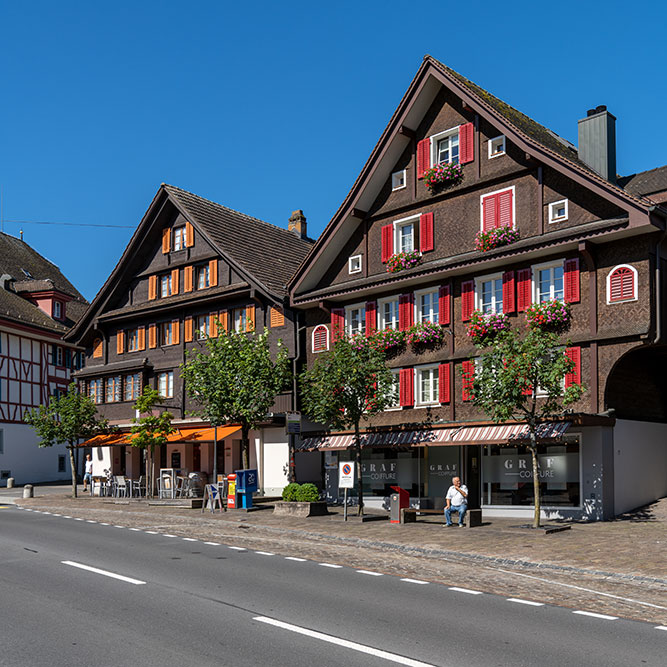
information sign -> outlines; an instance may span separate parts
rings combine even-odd
[[[339,464],[339,488],[346,489],[352,489],[355,485],[355,464],[351,462],[341,461]]]
[[[288,434],[301,434],[301,414],[297,412],[287,412],[286,415],[286,430]]]

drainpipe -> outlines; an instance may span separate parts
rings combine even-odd
[[[655,286],[656,322],[655,337],[653,343],[658,344],[662,343],[663,333],[663,329],[662,322],[663,318],[662,297],[662,260],[665,254],[663,245],[667,237],[667,225],[663,224],[663,229],[659,238],[656,242],[656,247]],[[649,213],[654,213],[662,217],[663,223],[667,222],[667,214],[661,207],[655,206],[649,207]]]

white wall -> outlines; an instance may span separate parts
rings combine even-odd
[[[615,513],[620,514],[642,506],[667,495],[667,424],[662,424],[625,420],[617,420],[614,430],[614,465]]]

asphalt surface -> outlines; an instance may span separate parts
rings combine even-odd
[[[75,665],[203,665],[431,665],[663,665],[667,647],[667,630],[660,630],[653,624],[578,614],[574,610],[546,604],[536,606],[493,595],[369,571],[288,556],[167,535],[11,507],[0,509],[0,582],[3,622],[0,632],[0,665],[14,667]],[[135,582],[111,577],[118,574]]]

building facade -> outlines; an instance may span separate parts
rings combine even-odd
[[[125,433],[129,430],[136,400],[146,384],[158,390],[164,399],[159,409],[171,411],[177,431],[158,455],[159,467],[211,474],[215,471],[228,473],[241,468],[240,429],[231,424],[219,429],[217,447],[213,429],[190,414],[196,407],[187,395],[178,368],[186,361],[188,352],[201,347],[208,336],[217,337],[219,327],[240,332],[267,328],[272,345],[281,339],[293,360],[296,356],[295,315],[286,298],[286,283],[313,243],[307,238],[305,217],[297,210],[290,220],[290,231],[235,211],[175,187],[163,183],[117,265],[87,311],[68,338],[85,348],[86,367],[75,374],[82,388],[99,406],[99,412]],[[283,415],[294,408],[292,390],[278,396],[272,411],[260,429],[251,432],[251,467],[258,467],[261,491],[270,495],[280,492],[286,483],[288,448]],[[109,468],[112,473],[138,477],[144,470],[140,452],[131,447],[123,437],[104,447],[97,447],[93,458],[95,475]]]
[[[615,119],[603,106],[591,110],[579,123],[578,148],[432,58],[427,56],[347,197],[290,283],[291,304],[306,315],[306,364],[333,345],[336,332],[369,335],[380,329],[438,328],[442,333],[442,345],[410,345],[387,360],[396,381],[395,407],[369,420],[362,454],[366,504],[384,507],[393,484],[409,489],[413,504],[439,507],[453,475],[461,475],[470,488],[472,507],[481,506],[488,515],[531,516],[532,474],[527,450],[515,442],[524,432],[525,424],[493,425],[472,405],[469,380],[478,352],[465,332],[474,312],[507,314],[513,327],[523,327],[528,306],[553,300],[568,302],[572,315],[567,353],[576,365],[565,383],[582,383],[586,392],[565,418],[545,431],[540,452],[544,516],[606,519],[667,494],[667,400],[665,328],[665,257],[667,168],[617,179],[615,157]],[[339,460],[350,456],[351,433],[304,433],[303,450],[322,452],[328,496],[338,498],[334,473]],[[477,249],[478,234],[498,229],[512,232],[511,244],[486,250]],[[443,186],[428,187],[429,171],[438,165],[454,177]],[[401,260],[406,268],[391,272]]]
[[[23,421],[26,412],[48,403],[50,397],[66,391],[72,372],[81,366],[83,358],[79,348],[63,339],[64,334],[74,325],[87,306],[87,302],[55,265],[44,258],[22,240],[2,233],[0,239],[0,485],[4,485],[10,476],[19,484],[64,480],[71,479],[70,460],[64,444],[48,448],[38,448],[39,440],[33,429]]]

